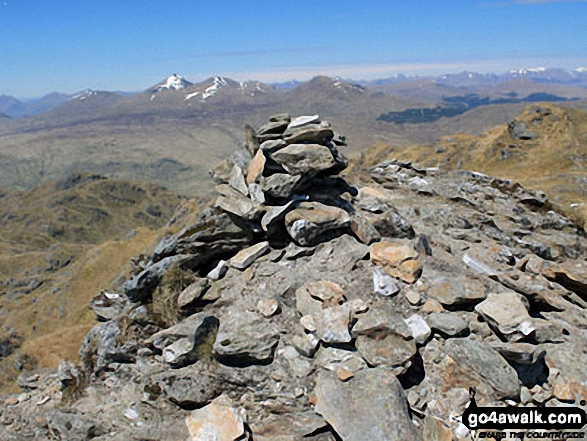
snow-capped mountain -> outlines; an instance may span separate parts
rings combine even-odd
[[[152,93],[155,93],[166,90],[180,90],[190,87],[194,84],[186,80],[181,76],[174,73],[162,82],[154,86],[151,90]]]
[[[192,86],[186,95],[184,101],[190,101],[195,100],[203,102],[218,94],[222,91],[229,91],[239,93],[243,95],[254,96],[257,94],[269,91],[271,87],[263,83],[256,81],[250,81],[240,82],[221,76],[214,76]]]

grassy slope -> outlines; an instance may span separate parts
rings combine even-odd
[[[10,356],[0,360],[0,392],[14,388],[14,380],[19,373],[14,368],[15,360],[25,354],[32,356],[39,367],[55,367],[61,359],[76,360],[80,344],[85,334],[94,323],[93,315],[87,306],[90,299],[102,289],[113,289],[119,277],[128,274],[132,257],[149,251],[168,228],[164,226],[176,208],[185,199],[154,184],[106,180],[85,174],[76,179],[47,183],[29,192],[9,192],[2,195],[0,209],[0,319],[4,333],[13,330],[24,339],[21,348]]]

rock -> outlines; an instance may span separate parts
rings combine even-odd
[[[241,438],[245,432],[243,419],[241,414],[234,406],[231,400],[226,395],[222,395],[203,408],[194,410],[185,420],[190,436],[189,441],[234,441]]]
[[[257,311],[263,316],[268,318],[276,314],[279,310],[279,303],[274,299],[262,299],[257,302]]]
[[[548,266],[542,270],[542,275],[546,278],[561,285],[567,289],[574,292],[583,299],[587,299],[587,277],[582,277],[578,275],[561,265],[556,266]],[[583,267],[584,275],[587,275],[587,270]]]
[[[167,257],[156,263],[149,266],[135,277],[124,283],[123,288],[124,293],[131,302],[142,302],[148,300],[157,286],[158,286],[165,272],[174,264],[180,264],[188,260],[190,256],[184,255],[176,255]]]
[[[228,315],[221,318],[220,326],[213,347],[214,353],[221,363],[231,366],[235,365],[264,364],[271,361],[276,347],[279,341],[279,330],[259,314],[247,311],[230,311]]]
[[[268,242],[264,241],[245,249],[240,251],[233,257],[228,261],[228,265],[239,270],[243,270],[249,267],[253,262],[266,253],[271,249]]]
[[[225,275],[228,270],[228,266],[226,261],[222,260],[220,260],[214,269],[213,269],[208,273],[206,277],[210,280],[215,281],[222,279]]]
[[[199,279],[190,285],[180,293],[177,303],[180,308],[189,308],[203,296],[209,288],[210,284],[209,280],[205,279]]]
[[[421,440],[410,418],[403,390],[398,380],[389,369],[381,367],[361,371],[356,373],[353,378],[345,382],[340,381],[333,372],[323,371],[319,373],[314,393],[316,397],[315,411],[323,416],[341,438],[346,441],[385,440]]]
[[[249,185],[259,182],[265,167],[266,159],[265,155],[262,149],[257,151],[257,152],[250,163],[247,170],[246,184]]]
[[[293,175],[299,175],[314,174],[328,169],[335,165],[335,161],[330,150],[326,147],[316,144],[291,144],[271,154],[271,158],[285,169],[289,173]]]
[[[446,312],[447,313],[432,313],[427,318],[427,322],[432,330],[444,337],[455,337],[465,335],[469,329],[467,323],[455,314]]]
[[[301,127],[302,127],[309,124],[318,124],[320,123],[320,119],[319,115],[315,115],[311,116],[302,116],[292,119],[287,128],[290,129]]]
[[[277,199],[286,199],[291,197],[302,182],[301,176],[294,176],[281,173],[277,173],[261,179],[261,188],[265,195]]]
[[[288,211],[294,208],[294,203],[295,202],[291,201],[286,204],[281,206],[275,206],[269,207],[267,211],[261,220],[261,225],[264,231],[268,231],[269,227],[274,223],[279,221],[284,218]]]
[[[259,148],[259,141],[257,137],[257,133],[254,128],[247,124],[245,126],[246,142],[246,146],[251,158],[254,157]]]
[[[258,204],[265,204],[266,200],[262,188],[260,184],[253,183],[248,186],[248,190],[250,199],[254,202]]]
[[[419,292],[416,290],[409,288],[404,291],[404,295],[407,301],[413,306],[419,306],[422,302],[422,298]]]
[[[375,292],[384,296],[391,296],[395,295],[399,293],[400,289],[397,284],[393,278],[386,274],[379,268],[375,268],[373,271],[373,284]]]
[[[152,262],[158,262],[164,258],[186,253],[192,256],[189,260],[192,267],[210,264],[229,255],[232,255],[244,247],[250,244],[252,237],[252,230],[250,226],[237,217],[217,209],[207,209],[202,212],[197,222],[186,227],[170,238],[162,240],[157,246],[152,257]],[[246,199],[239,193],[233,190],[242,198]]]
[[[497,272],[482,262],[472,257],[467,254],[463,254],[462,261],[474,272],[478,274],[487,276],[491,278],[497,277]]]
[[[277,139],[275,140],[270,140],[263,142],[260,146],[260,150],[261,150],[266,154],[264,155],[268,155],[288,145],[287,144],[287,143],[281,139]]]
[[[523,302],[520,295],[512,291],[505,291],[498,293],[492,293],[488,295],[487,299],[475,306],[475,311],[481,315],[489,324],[493,328],[510,341],[516,341],[532,333],[536,329],[533,325],[532,320],[528,313],[527,301]]]
[[[349,343],[351,340],[351,336],[349,332],[350,310],[349,305],[340,305],[342,306],[329,307],[314,314],[316,322],[316,336],[322,341],[326,343]]]
[[[289,113],[281,113],[270,116],[268,120],[271,122],[280,122],[284,121],[288,123],[291,121],[291,117]]]
[[[260,127],[257,133],[257,137],[262,137],[263,135],[274,134],[282,134],[286,130],[288,126],[288,122],[285,120],[280,120],[276,121],[271,121],[267,123]]]
[[[443,362],[444,382],[443,388],[447,390],[455,387],[477,387],[478,392],[483,392],[484,396],[493,395],[499,399],[517,399],[519,395],[519,385],[517,373],[495,350],[473,339],[448,339],[444,347],[445,358]]]
[[[231,171],[229,181],[229,185],[236,190],[240,192],[243,196],[248,196],[248,188],[244,176],[242,169],[238,165],[234,165]]]
[[[429,286],[428,294],[437,300],[443,305],[451,307],[459,307],[465,305],[479,303],[487,297],[485,290],[485,286],[479,281],[460,276],[450,278],[445,276],[434,276],[426,279]]]
[[[260,218],[265,211],[263,206],[254,202],[230,186],[224,185],[220,185],[215,188],[220,194],[215,203],[215,206],[228,213],[230,213],[246,220],[254,220]]]
[[[306,246],[313,245],[322,240],[326,237],[331,238],[350,226],[350,217],[345,211],[339,208],[329,206],[316,202],[301,202],[297,208],[287,213],[285,217],[285,223],[289,234],[299,245]]]
[[[300,320],[301,325],[303,326],[306,331],[313,333],[318,329],[317,325],[313,315],[308,314],[301,317]],[[316,312],[316,315],[320,314],[320,312]]]
[[[407,283],[413,283],[419,278],[422,271],[422,266],[417,252],[409,246],[398,242],[382,241],[371,245],[370,250],[371,260],[382,267],[386,273],[393,277],[397,277]]]
[[[311,282],[308,282],[299,289],[307,291],[308,295],[319,301],[323,304],[322,308],[340,305],[345,301],[345,297],[343,289],[336,283],[329,281],[315,281]]]
[[[352,329],[352,336],[356,338],[356,347],[361,356],[372,366],[385,365],[391,367],[402,366],[416,354],[416,345],[411,332],[401,316],[394,313],[387,306],[378,308],[372,308],[365,314],[361,315]]]
[[[331,129],[322,127],[318,125],[310,125],[286,130],[283,135],[283,139],[289,144],[302,143],[314,143],[323,145],[332,140],[334,133]]]
[[[380,240],[381,240],[381,235],[373,225],[362,215],[358,212],[356,212],[351,215],[351,228],[352,232],[356,235],[359,240],[366,245],[369,245]]]
[[[311,334],[297,334],[292,337],[292,344],[295,349],[302,355],[309,358],[313,357],[319,345],[320,341],[315,335]]]
[[[427,341],[431,334],[431,329],[423,317],[417,314],[414,314],[406,319],[405,318],[405,322],[408,326],[416,343],[422,345]]]
[[[546,351],[544,348],[531,344],[525,343],[504,343],[500,342],[498,343],[492,344],[493,349],[500,353],[508,362],[523,365],[531,365],[544,358]]]
[[[201,312],[190,316],[172,327],[156,333],[146,340],[145,344],[151,344],[155,347],[163,352],[163,357],[167,363],[174,367],[179,367],[194,363],[198,358],[198,346],[212,333],[218,328],[218,320],[213,316],[205,312]]]

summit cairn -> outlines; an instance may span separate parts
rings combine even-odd
[[[332,130],[329,122],[321,120],[318,115],[297,117],[292,120],[289,114],[284,113],[270,117],[268,122],[256,130],[247,126],[247,147],[250,157],[229,160],[210,172],[220,185],[216,189],[220,195],[215,205],[229,214],[257,224],[267,235],[271,243],[282,242],[289,239],[302,246],[314,245],[325,239],[335,237],[350,229],[352,206],[340,196],[345,192],[353,195],[353,190],[338,174],[348,166],[348,160],[338,151],[338,147],[346,144],[343,137]]]

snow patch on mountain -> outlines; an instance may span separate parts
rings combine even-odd
[[[75,100],[81,101],[85,100],[91,96],[98,94],[96,93],[98,92],[89,89],[86,90],[73,96],[68,100],[71,101],[77,101]]]
[[[153,93],[159,92],[165,90],[180,90],[193,85],[193,84],[186,80],[181,76],[174,73],[161,83],[157,85],[153,88]]]

